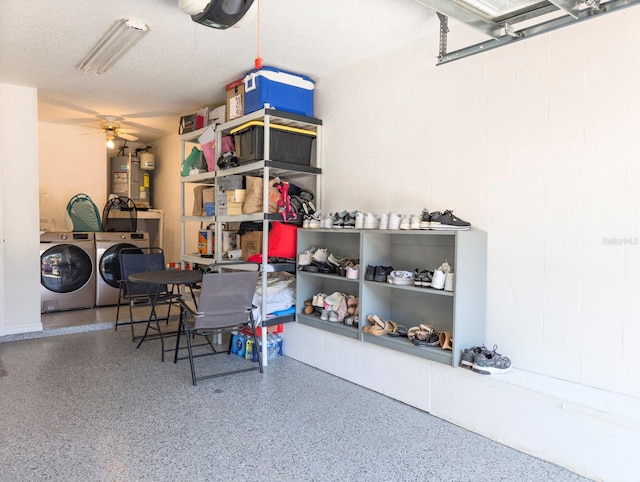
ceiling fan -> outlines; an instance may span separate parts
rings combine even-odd
[[[101,130],[105,133],[107,142],[105,143],[109,149],[113,149],[115,146],[114,139],[119,138],[130,141],[135,141],[139,138],[130,134],[128,134],[126,129],[121,129],[118,120],[122,119],[115,116],[102,116]]]

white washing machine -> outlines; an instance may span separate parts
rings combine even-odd
[[[40,240],[41,280],[41,313],[84,308],[90,308],[95,306],[96,274],[96,261],[94,232],[49,232],[41,234]]]
[[[149,247],[149,233],[125,232],[101,232],[95,234],[96,256],[98,267],[98,272],[96,284],[96,306],[103,306],[116,305],[118,301],[119,290],[119,286],[118,282],[121,277],[119,258],[120,251],[125,248],[144,248]]]

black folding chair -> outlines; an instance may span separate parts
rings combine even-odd
[[[193,385],[197,385],[197,381],[258,369],[262,374],[263,368],[261,353],[258,344],[252,310],[252,301],[259,275],[259,272],[226,272],[204,274],[201,289],[198,306],[195,310],[181,299],[179,301],[181,309],[180,320],[180,327],[177,336],[174,363],[178,360],[189,359]],[[246,367],[197,377],[194,362],[194,358],[224,353],[224,351],[217,351],[208,338],[207,342],[200,345],[193,345],[192,335],[213,336],[224,333],[238,332],[240,331],[248,332],[253,340],[253,345],[257,355],[257,366]],[[194,354],[193,347],[211,344],[211,349],[203,353]],[[180,347],[181,334],[185,335],[186,347]],[[179,351],[186,348],[189,356],[179,357]],[[231,337],[226,354],[231,353]],[[249,359],[245,363],[254,363]]]
[[[129,276],[133,274],[150,271],[165,270],[165,262],[163,250],[159,247],[139,248],[126,248],[121,250],[119,255],[121,276],[118,302],[116,314],[116,331],[119,325],[130,324],[132,341],[136,340],[134,329],[134,324],[146,323],[145,333],[139,339],[138,348],[146,339],[155,338],[160,338],[162,347],[162,358],[164,362],[164,343],[163,334],[160,328],[159,321],[169,322],[171,311],[171,307],[180,298],[180,294],[175,292],[175,284],[169,289],[169,285],[150,285],[142,283],[136,283],[129,281]],[[133,308],[149,306],[151,310],[148,318],[135,320]],[[119,317],[120,308],[126,302],[129,307],[129,322],[120,322]],[[168,305],[166,317],[158,317],[156,308],[162,305]],[[157,332],[155,336],[148,336],[150,329]]]

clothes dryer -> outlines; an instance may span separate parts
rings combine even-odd
[[[149,247],[149,233],[127,232],[101,232],[95,233],[96,255],[98,267],[98,272],[96,284],[96,306],[103,306],[116,305],[118,301],[119,290],[119,286],[118,282],[121,277],[119,258],[120,251],[125,248],[144,248]]]
[[[41,282],[41,313],[92,307],[95,305],[96,275],[96,261],[94,233],[72,232],[47,232],[40,235]]]

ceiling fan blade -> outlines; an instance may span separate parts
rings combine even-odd
[[[117,137],[130,141],[135,141],[139,138],[130,134],[124,133],[120,131],[118,131],[116,135],[117,135]]]

